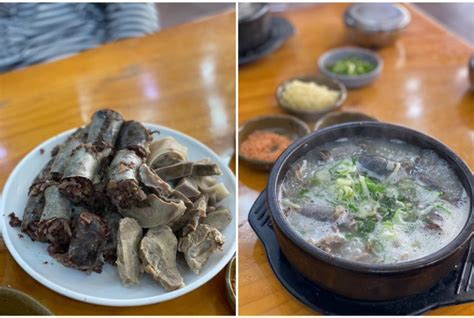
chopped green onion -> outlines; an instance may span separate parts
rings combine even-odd
[[[356,171],[356,167],[351,160],[346,160],[341,161],[333,167],[329,169],[330,173],[335,176],[338,177],[345,177],[352,173]]]
[[[359,174],[359,179],[361,187],[363,191],[364,196],[368,198],[369,196],[370,198],[370,193],[368,189],[367,185],[365,181],[365,177],[360,175]]]
[[[304,198],[308,196],[309,193],[309,189],[301,189],[298,193],[298,197],[300,198]]]
[[[366,182],[368,190],[374,193],[381,193],[386,191],[386,187],[385,187],[381,184],[376,182],[373,180],[369,178],[366,178]]]
[[[351,203],[347,204],[347,207],[353,211],[356,212],[360,211],[359,210],[359,209],[355,204]]]
[[[359,234],[363,236],[366,236],[371,233],[375,230],[377,220],[372,217],[361,220],[360,218],[356,223],[356,229]]]
[[[326,68],[333,73],[343,75],[353,76],[357,76],[369,73],[373,71],[377,66],[373,63],[358,57],[354,56],[336,61],[333,65],[330,65]]]
[[[446,208],[444,204],[440,203],[439,203],[434,206],[440,210],[440,211],[445,213],[449,215],[451,215],[451,211],[447,208]]]

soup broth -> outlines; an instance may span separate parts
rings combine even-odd
[[[292,165],[285,176],[280,188],[279,199],[281,208],[289,225],[308,242],[330,254],[356,262],[386,264],[409,261],[429,255],[445,246],[459,234],[468,219],[470,202],[466,192],[456,175],[445,160],[441,159],[434,151],[420,148],[406,143],[400,140],[386,140],[364,137],[357,137],[349,139],[345,138],[330,142],[309,152]]]

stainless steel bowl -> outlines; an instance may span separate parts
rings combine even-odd
[[[0,287],[0,315],[52,315],[52,312],[43,305],[36,300],[30,296],[18,290],[11,288],[4,287]]]
[[[398,38],[411,21],[411,15],[403,6],[394,4],[384,3],[359,3],[351,6],[347,9],[344,15],[344,21],[351,39],[359,45],[372,48],[379,48],[393,44]]]
[[[229,263],[226,268],[225,275],[226,289],[227,295],[227,299],[233,311],[235,312],[236,298],[236,257],[235,254]]]

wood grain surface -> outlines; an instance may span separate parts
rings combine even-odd
[[[180,26],[146,37],[121,41],[82,53],[67,59],[0,75],[0,188],[4,185],[8,176],[20,159],[40,143],[64,131],[87,123],[95,110],[105,107],[112,108],[122,113],[125,118],[164,125],[190,135],[206,144],[226,160],[230,159],[234,151],[235,113],[235,13],[231,11],[194,23]],[[29,294],[41,302],[57,315],[93,314],[98,315],[168,315],[179,314],[224,315],[234,313],[226,301],[224,270],[202,287],[179,298],[159,304],[146,306],[117,308],[91,305],[64,297],[46,288],[27,275],[16,263],[1,242],[0,247],[0,285],[16,288]]]
[[[474,166],[474,94],[470,91],[467,65],[469,56],[474,53],[474,49],[411,6],[407,6],[412,14],[412,21],[400,40],[393,46],[382,49],[378,52],[384,60],[385,67],[380,78],[368,87],[349,91],[343,110],[362,111],[382,121],[404,125],[431,135],[445,143],[461,156],[473,170]],[[316,73],[318,56],[330,49],[351,44],[344,29],[342,16],[347,4],[326,4],[312,7],[288,11],[280,14],[290,20],[296,29],[296,34],[280,49],[271,55],[255,63],[239,67],[239,120],[240,124],[258,115],[279,113],[284,112],[276,105],[275,90],[280,82],[296,76]],[[316,314],[286,291],[275,277],[268,263],[263,246],[246,221],[249,209],[260,191],[265,187],[268,175],[239,164],[239,313],[245,315]],[[474,315],[474,304],[466,304],[432,310],[429,314]]]

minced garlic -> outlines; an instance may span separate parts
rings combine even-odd
[[[282,96],[288,107],[294,110],[301,111],[318,111],[323,110],[335,104],[339,98],[340,94],[338,91],[329,89],[329,88],[323,85],[319,85],[313,82],[305,82],[298,80],[294,80],[285,85]]]

